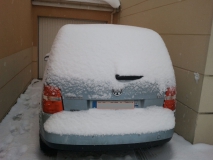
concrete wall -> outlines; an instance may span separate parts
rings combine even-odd
[[[32,37],[33,39],[32,32],[32,11],[31,0],[11,1],[5,0],[1,0],[0,3],[0,122],[8,112],[12,106],[16,101],[17,97],[25,90],[27,85],[28,85],[32,78]]]
[[[61,18],[65,18],[78,19],[87,20],[104,21],[108,23],[110,23],[111,19],[111,12],[105,11],[84,10],[80,9],[62,8],[57,7],[37,6],[33,6],[33,76],[34,78],[38,78],[38,34],[38,17],[48,17],[55,18],[53,17]],[[116,22],[116,17],[115,20]]]
[[[213,0],[131,0],[133,1],[125,0],[121,0],[121,10],[119,18],[119,23],[122,24],[143,27],[152,29],[158,32],[164,40],[168,49],[174,66],[177,83],[177,96],[176,127],[175,131],[192,143],[203,142],[213,144],[213,138],[211,133],[213,133],[213,85],[213,32],[212,26],[213,14]],[[195,75],[199,76],[199,80],[196,81]]]

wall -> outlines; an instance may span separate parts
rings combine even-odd
[[[12,106],[16,101],[18,96],[25,90],[27,85],[28,85],[32,78],[32,33],[32,15],[31,13],[32,9],[31,4],[31,0],[25,0],[17,1],[13,0],[11,1],[5,0],[1,0],[0,3],[0,122],[8,112]]]
[[[68,18],[92,20],[105,21],[110,24],[111,17],[111,13],[109,12],[100,11],[82,10],[66,8],[47,7],[43,6],[32,6],[31,0],[23,0],[19,1],[13,0],[10,1],[6,0],[1,0],[0,3],[0,69],[0,122],[16,101],[18,97],[26,88],[32,79],[38,77],[38,17],[51,17]]]
[[[33,6],[33,72],[33,77],[36,78],[38,77],[38,17],[50,17],[55,18],[53,17],[62,18],[81,19],[86,20],[105,21],[105,22],[110,23],[111,19],[111,12],[102,11],[84,10],[80,9],[62,8],[55,7],[39,6]]]
[[[176,126],[175,131],[189,141],[193,143],[203,142],[213,144],[213,137],[208,133],[213,133],[213,124],[211,120],[213,119],[213,99],[212,101],[213,89],[213,67],[212,63],[213,61],[213,45],[212,47],[213,39],[212,27],[213,13],[213,0],[131,0],[133,1],[125,0],[121,0],[121,10],[119,18],[119,24],[138,26],[153,29],[159,33],[165,42],[170,54],[174,67],[177,83],[177,97]],[[195,76],[199,76],[197,81]]]

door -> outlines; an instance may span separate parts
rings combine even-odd
[[[46,61],[44,61],[44,58],[47,53],[49,53],[54,40],[56,35],[58,31],[63,25],[68,24],[102,24],[107,22],[99,21],[82,20],[74,19],[70,19],[56,18],[52,18],[40,17],[39,20],[39,78],[43,78],[43,76],[46,64]]]

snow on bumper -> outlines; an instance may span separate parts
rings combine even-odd
[[[54,114],[48,118],[44,125],[44,130],[49,133],[64,135],[79,135],[83,136],[104,135],[115,135],[136,134],[140,134],[153,133],[161,131],[165,131],[173,129],[175,125],[175,119],[174,114],[171,110],[156,106],[152,106],[152,107],[129,110],[107,110],[91,109],[84,111],[79,111],[75,112],[65,111]]]

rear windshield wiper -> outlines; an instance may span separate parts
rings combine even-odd
[[[118,80],[135,80],[140,79],[144,76],[121,76],[117,74],[116,73],[115,78]]]

